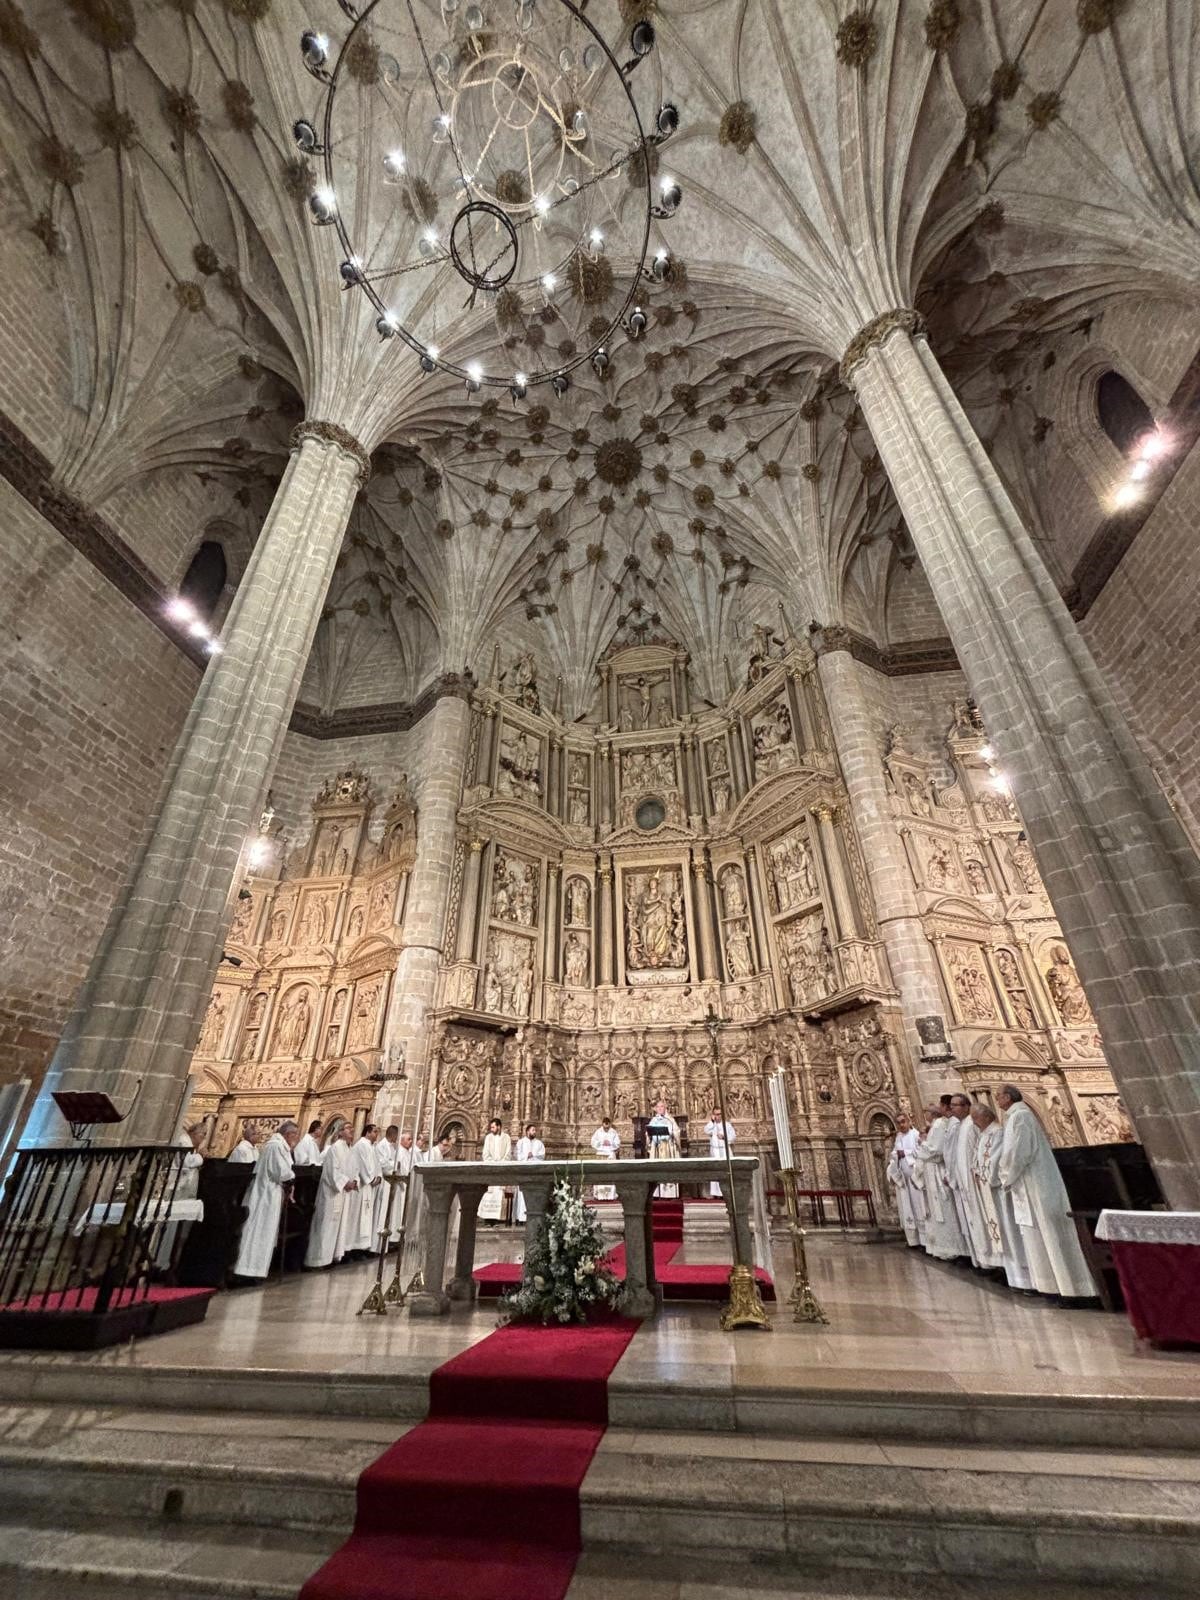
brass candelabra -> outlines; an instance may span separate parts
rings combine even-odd
[[[825,1315],[813,1291],[808,1275],[804,1230],[800,1218],[795,1186],[796,1174],[793,1168],[784,1168],[779,1175],[783,1181],[793,1253],[794,1273],[794,1286],[788,1302],[794,1309],[793,1322],[827,1325],[829,1320]]]
[[[771,1324],[762,1301],[753,1267],[742,1259],[737,1201],[733,1174],[731,1146],[728,1137],[723,1137],[727,1170],[727,1197],[731,1224],[733,1261],[729,1282],[729,1301],[723,1308],[720,1319],[720,1330],[727,1331],[742,1327],[754,1327],[770,1330]],[[722,1124],[726,1123],[727,1115],[720,1068],[718,1042],[720,1020],[710,1005],[704,1022],[709,1035],[714,1077]]]

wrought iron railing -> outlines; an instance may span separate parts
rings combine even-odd
[[[172,1212],[186,1151],[177,1145],[25,1150],[18,1154],[0,1200],[0,1310],[105,1311],[146,1299],[154,1273],[164,1271],[174,1231]]]

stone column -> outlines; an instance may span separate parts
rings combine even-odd
[[[837,924],[837,937],[844,939],[858,937],[858,930],[853,901],[846,881],[835,822],[835,812],[832,806],[823,803],[813,807],[812,813],[816,821]]]
[[[66,1141],[69,1134],[49,1095],[58,1090],[103,1090],[125,1112],[141,1079],[134,1111],[113,1132],[119,1142],[164,1142],[174,1135],[194,1050],[233,910],[233,888],[247,839],[255,824],[294,704],[354,499],[370,465],[363,445],[332,423],[304,422],[293,433],[291,456],[221,632],[221,649],[208,666],[170,760],[155,812],[58,1045],[22,1141],[26,1146]]]
[[[720,978],[714,941],[712,896],[710,892],[708,869],[701,849],[693,852],[691,866],[693,881],[693,901],[695,921],[699,937],[700,977],[705,980]]]
[[[474,958],[478,920],[478,908],[481,853],[485,842],[473,837],[469,842],[464,872],[464,879],[459,909],[457,939],[457,960],[470,963]]]
[[[755,969],[760,972],[770,971],[772,967],[771,955],[764,912],[763,890],[758,869],[758,852],[755,846],[751,845],[746,848],[746,885],[758,955]]]
[[[443,958],[443,942],[456,842],[456,827],[470,727],[470,707],[465,700],[443,695],[423,721],[422,778],[418,799],[417,845],[402,931],[402,950],[398,961],[385,1040],[388,1046],[403,1044],[407,1069],[417,1085],[426,1073],[429,1057],[427,1013],[435,1003],[438,970]],[[471,860],[481,862],[480,854],[472,852]]]
[[[556,863],[550,863],[547,868],[545,899],[543,910],[543,948],[542,981],[547,983],[560,981],[557,944],[557,922],[560,904],[560,890],[559,886],[560,868]]]
[[[620,1307],[623,1314],[634,1317],[653,1317],[658,1309],[662,1293],[656,1289],[653,1253],[651,1183],[639,1178],[617,1179],[615,1186],[623,1211],[624,1239],[626,1250],[625,1286]]]
[[[850,342],[842,374],[852,382],[971,688],[1010,779],[1051,900],[1097,1017],[1110,1066],[1173,1206],[1200,1208],[1200,863],[1172,813],[989,459],[922,335],[915,312],[895,310],[877,318]]]
[[[605,858],[600,865],[597,877],[597,892],[600,903],[599,927],[600,931],[600,946],[596,964],[597,982],[602,985],[615,983],[614,968],[613,875],[611,859]]]

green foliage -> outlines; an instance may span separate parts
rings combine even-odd
[[[535,1246],[525,1262],[523,1282],[501,1300],[502,1321],[585,1322],[594,1312],[616,1309],[623,1286],[602,1263],[607,1248],[596,1211],[584,1203],[581,1187],[577,1192],[565,1176],[556,1183],[550,1207],[540,1226]]]

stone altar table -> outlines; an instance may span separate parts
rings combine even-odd
[[[531,1250],[555,1183],[564,1175],[574,1184],[615,1186],[623,1212],[627,1275],[620,1309],[629,1316],[647,1317],[655,1314],[662,1299],[654,1275],[651,1194],[660,1183],[718,1182],[729,1208],[729,1172],[725,1158],[704,1157],[673,1160],[550,1160],[542,1162],[447,1162],[423,1164],[418,1169],[428,1202],[423,1262],[424,1288],[408,1297],[410,1316],[447,1315],[454,1300],[471,1300],[477,1291],[473,1276],[478,1206],[490,1186],[519,1186],[526,1202],[525,1253]],[[732,1159],[740,1259],[749,1265],[753,1259],[750,1223],[753,1175],[758,1165],[757,1157],[740,1156]],[[451,1205],[457,1195],[461,1214],[453,1278],[445,1283],[446,1261]]]

